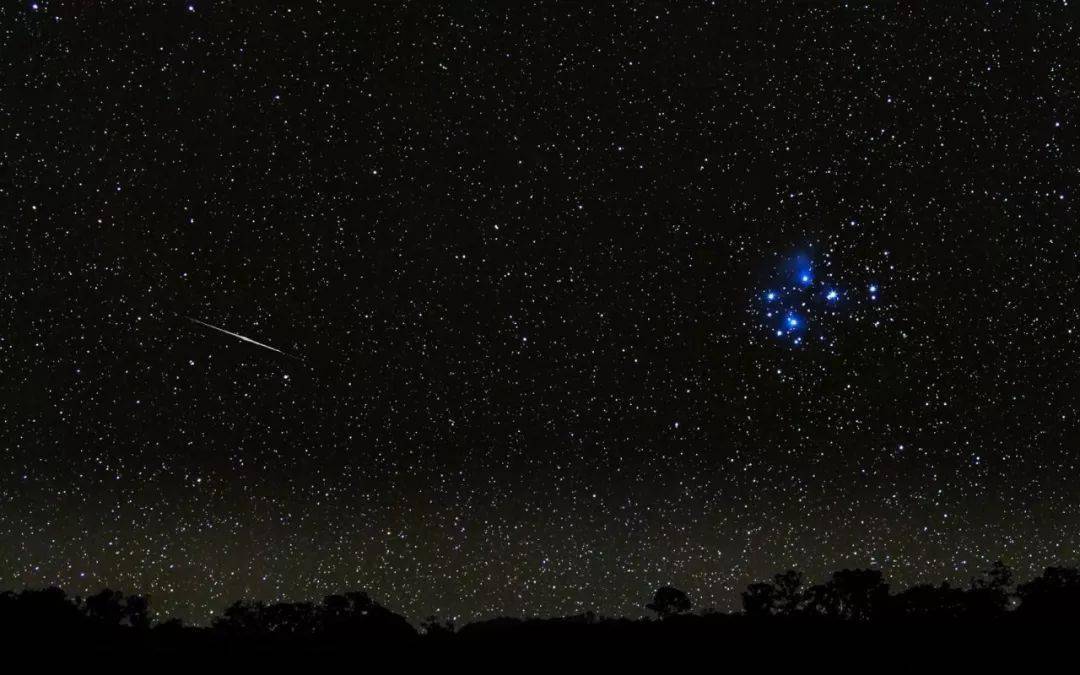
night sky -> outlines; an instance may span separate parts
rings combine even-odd
[[[111,587],[150,595],[155,611],[203,623],[235,599],[302,600],[359,588],[408,618],[598,613],[638,616],[657,585],[682,587],[699,607],[736,608],[744,584],[793,566],[814,580],[839,567],[880,567],[894,584],[967,579],[1000,556],[1025,580],[1048,564],[1076,564],[1080,542],[1080,235],[1077,230],[1080,53],[1075,11],[1064,2],[902,3],[434,3],[10,1],[0,9],[0,589],[56,584],[75,594]]]

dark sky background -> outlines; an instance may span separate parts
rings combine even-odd
[[[1073,9],[1062,2],[908,3],[430,3],[15,1],[0,9],[0,588],[59,584],[74,594],[110,587],[151,594],[155,610],[203,623],[235,598],[312,599],[359,588],[407,617],[639,613],[658,584],[684,588],[700,607],[734,608],[744,584],[792,566],[817,579],[837,567],[876,566],[895,584],[966,579],[1001,556],[1024,580],[1049,563],[1076,563],[1080,534],[1077,174],[1078,39]],[[187,320],[186,316],[253,339],[297,359]]]

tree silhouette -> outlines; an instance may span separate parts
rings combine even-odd
[[[1013,574],[1010,568],[1001,560],[997,560],[990,569],[984,571],[984,579],[978,580],[974,580],[973,584],[982,587],[993,588],[1001,590],[1006,589],[1012,584],[1013,578]]]
[[[121,592],[108,589],[104,589],[95,595],[87,597],[85,601],[85,610],[88,617],[101,624],[108,626],[118,626],[124,617],[124,597]]]
[[[772,583],[765,582],[750,584],[742,595],[743,608],[745,613],[750,616],[794,615],[798,613],[804,600],[804,595],[801,591],[802,581],[802,574],[794,569],[774,575]]]
[[[149,598],[144,596],[135,595],[131,595],[126,597],[124,604],[123,620],[131,627],[140,630],[144,630],[149,629],[151,622],[149,612]]]
[[[89,619],[103,626],[114,627],[124,625],[142,630],[150,628],[149,605],[149,599],[143,596],[134,595],[126,596],[121,592],[108,589],[104,589],[98,593],[87,598],[81,607]]]
[[[776,589],[773,584],[764,582],[750,584],[741,594],[744,613],[750,616],[760,617],[773,615],[775,608]]]
[[[867,621],[876,617],[886,609],[889,600],[888,585],[884,582],[881,571],[864,569],[849,570],[845,569],[833,573],[832,577],[826,584],[815,586],[808,591],[806,604],[808,613],[831,618],[858,621]]]
[[[973,618],[997,618],[1007,611],[1011,598],[1010,588],[1013,578],[1012,571],[999,559],[989,570],[984,570],[982,578],[973,579],[965,596],[966,604],[966,613]]]
[[[835,571],[826,582],[804,589],[802,573],[792,570],[773,575],[770,581],[750,584],[742,594],[744,616],[761,618],[753,621],[716,612],[686,615],[693,605],[685,592],[669,586],[657,589],[647,608],[664,620],[681,615],[678,620],[658,622],[645,619],[605,618],[592,612],[546,619],[501,617],[457,627],[433,616],[420,623],[425,639],[404,619],[360,591],[326,596],[321,602],[234,602],[207,628],[189,627],[174,619],[152,626],[148,598],[105,589],[84,599],[68,597],[60,588],[0,593],[0,635],[11,640],[42,636],[55,643],[121,650],[127,647],[174,650],[180,648],[275,650],[280,653],[352,649],[359,644],[363,650],[394,649],[393,645],[412,644],[438,648],[475,641],[495,645],[504,640],[533,639],[540,644],[558,644],[562,641],[635,641],[671,635],[707,640],[722,634],[782,641],[801,635],[825,635],[824,631],[840,631],[837,621],[863,624],[892,638],[906,631],[947,625],[986,633],[990,621],[1018,634],[1027,626],[1041,626],[1041,622],[1070,623],[1080,607],[1080,570],[1055,566],[1015,590],[1020,606],[1012,612],[1012,572],[1000,561],[964,586],[921,584],[892,594],[880,571],[863,569]]]
[[[1020,601],[1018,613],[1023,616],[1044,618],[1053,620],[1070,618],[1080,607],[1080,570],[1074,568],[1056,567],[1047,567],[1042,575],[1025,584],[1017,586],[1017,595]]]
[[[666,586],[660,588],[656,591],[652,602],[646,605],[646,608],[654,612],[662,619],[691,610],[692,604],[686,593],[673,587]]]
[[[0,629],[3,635],[22,634],[29,632],[50,632],[54,634],[69,634],[83,629],[86,622],[86,616],[79,607],[79,602],[68,597],[62,589],[51,587],[40,590],[25,590],[19,593],[7,592],[0,594]]]
[[[894,614],[899,617],[918,619],[958,619],[967,613],[965,593],[962,589],[952,587],[946,582],[938,586],[927,584],[914,586],[899,593],[891,598],[891,606]]]

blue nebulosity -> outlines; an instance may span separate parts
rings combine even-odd
[[[801,254],[795,257],[793,263],[793,268],[796,285],[803,287],[808,287],[812,285],[814,281],[814,277],[813,266],[808,256]]]
[[[779,275],[761,293],[764,302],[760,309],[764,328],[789,345],[803,345],[811,342],[833,344],[834,337],[827,334],[849,312],[857,312],[862,304],[858,299],[853,303],[844,302],[849,296],[841,289],[845,287],[843,280],[831,278],[827,281],[816,282],[814,274],[815,264],[808,255],[800,253],[788,258],[776,271]],[[869,294],[861,300],[877,301],[878,284],[864,282]]]

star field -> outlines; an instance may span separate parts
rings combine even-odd
[[[1077,176],[1077,13],[1068,3],[672,3],[444,3],[94,2],[41,0],[0,6],[0,241],[0,589],[59,584],[74,595],[107,586],[150,595],[155,611],[203,623],[235,599],[300,600],[358,588],[409,618],[598,613],[637,615],[658,585],[683,588],[699,607],[735,608],[744,584],[793,566],[815,579],[839,567],[876,566],[897,584],[966,578],[1001,557],[1024,579],[1051,563],[1077,563],[1080,529]]]

